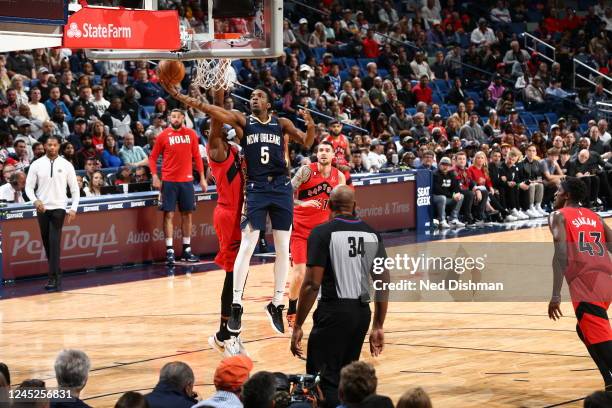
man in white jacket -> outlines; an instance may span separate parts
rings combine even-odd
[[[36,209],[43,244],[48,261],[49,268],[48,272],[49,281],[44,288],[49,291],[56,291],[61,289],[61,271],[60,267],[61,253],[61,234],[66,213],[67,197],[67,187],[70,188],[72,200],[71,206],[68,212],[68,224],[75,219],[79,201],[79,189],[74,168],[72,164],[59,155],[60,140],[57,136],[52,135],[47,138],[45,146],[46,155],[33,162],[30,166],[26,181],[26,194],[33,203]]]

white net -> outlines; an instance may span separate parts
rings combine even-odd
[[[194,84],[206,89],[211,89],[216,91],[221,89],[226,90],[233,86],[236,79],[234,70],[231,68],[231,59],[221,59],[213,58],[211,59],[204,59],[196,60],[196,73],[192,82]]]

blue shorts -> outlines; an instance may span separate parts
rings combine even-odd
[[[291,179],[287,176],[279,176],[270,181],[247,181],[246,186],[246,215],[243,215],[241,222],[241,228],[244,229],[248,222],[254,230],[264,231],[266,227],[266,218],[269,213],[273,230],[280,230],[289,231],[291,227],[293,219],[293,191],[291,183]]]
[[[194,186],[192,182],[178,182],[162,181],[161,200],[160,210],[167,212],[175,212],[178,202],[179,212],[190,212],[194,211],[196,207]]]

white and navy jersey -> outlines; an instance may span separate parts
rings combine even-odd
[[[307,266],[319,266],[324,267],[324,271],[321,286],[321,301],[349,299],[369,300],[370,282],[375,258],[386,258],[386,252],[381,237],[368,225],[359,218],[343,215],[314,228],[309,236],[307,252],[308,256]]]
[[[275,177],[288,174],[287,163],[285,159],[285,149],[284,136],[282,130],[281,125],[276,117],[270,115],[268,121],[262,122],[257,118],[253,116],[247,117],[244,131],[244,135],[241,140],[242,152],[245,158],[247,173],[247,178],[254,181],[263,180],[270,176]]]

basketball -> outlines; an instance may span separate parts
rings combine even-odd
[[[162,81],[168,83],[172,85],[178,85],[183,79],[185,75],[185,69],[184,65],[181,61],[167,60],[163,60],[159,62],[158,68],[159,76]]]

